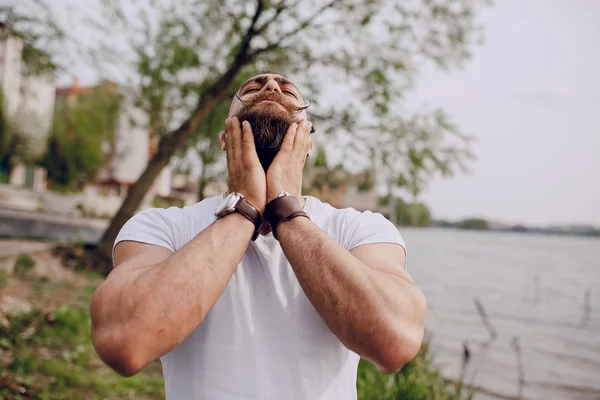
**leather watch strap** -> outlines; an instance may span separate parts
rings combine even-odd
[[[263,219],[260,213],[252,204],[242,197],[235,206],[236,211],[237,211],[243,215],[252,222],[255,226],[255,231],[252,238],[252,241],[255,241],[259,234],[262,224]]]
[[[268,203],[265,210],[264,218],[271,226],[272,231],[275,238],[278,239],[276,233],[277,227],[282,221],[286,221],[298,217],[305,217],[310,219],[307,214],[303,211],[298,199],[292,196],[281,196]]]

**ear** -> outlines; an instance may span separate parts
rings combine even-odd
[[[221,150],[224,151],[226,150],[226,138],[225,131],[223,131],[219,134],[220,138],[221,146]]]
[[[311,137],[309,140],[309,147],[308,156],[310,156],[312,154],[313,150],[313,142]]]

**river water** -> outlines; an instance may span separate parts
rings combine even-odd
[[[427,330],[431,340],[435,360],[446,377],[457,380],[464,373],[466,383],[483,388],[488,393],[475,395],[476,400],[504,398],[546,400],[569,400],[600,399],[600,238],[563,237],[493,232],[480,232],[439,229],[400,228],[408,248],[408,270],[426,294],[428,301]],[[479,301],[497,335],[494,340],[475,304],[475,298]],[[461,367],[465,345],[470,356],[465,368]]]

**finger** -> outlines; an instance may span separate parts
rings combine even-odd
[[[234,116],[231,120],[231,128],[228,134],[228,138],[231,142],[232,152],[232,157],[236,160],[240,158],[242,153],[241,145],[242,139],[241,125],[239,119]]]
[[[296,123],[292,123],[288,129],[284,137],[280,150],[286,152],[291,153],[293,150],[295,137],[297,133],[298,129],[298,124]]]
[[[298,152],[301,157],[304,158],[308,150],[310,131],[312,126],[312,122],[305,120],[301,120],[299,124],[296,136],[294,142],[294,152]]]
[[[255,149],[255,144],[254,137],[250,123],[247,121],[243,121],[242,126],[242,147],[245,152],[248,149]]]
[[[243,121],[242,126],[242,155],[245,159],[247,161],[253,162],[258,160],[258,156],[256,150],[253,132],[252,131],[251,124],[247,121]]]

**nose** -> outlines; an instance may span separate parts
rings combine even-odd
[[[267,93],[271,93],[278,92],[278,94],[281,94],[281,90],[278,84],[274,79],[270,79],[265,85],[262,90]]]

